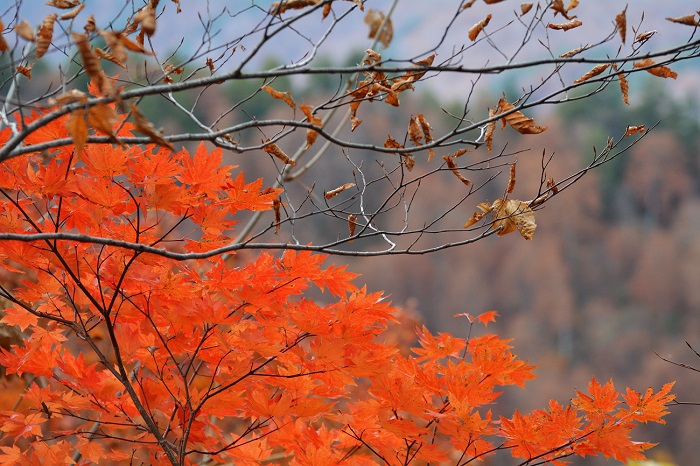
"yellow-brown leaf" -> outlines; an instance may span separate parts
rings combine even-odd
[[[267,153],[275,157],[281,161],[285,164],[288,164],[293,166],[297,164],[281,150],[276,144],[272,143],[267,143],[269,144],[264,145],[262,149]]]
[[[647,131],[646,130],[645,125],[638,125],[636,126],[627,126],[626,131],[624,135],[626,137],[639,133],[643,133]]]
[[[493,228],[499,230],[497,235],[502,236],[517,230],[526,241],[532,239],[536,226],[534,213],[526,203],[519,200],[497,199],[492,205],[494,216]]]
[[[420,145],[423,138],[423,135],[416,117],[412,117],[409,121],[408,130],[408,136],[410,141],[416,145]]]
[[[61,21],[62,20],[67,20],[75,18],[85,6],[84,2],[72,10],[60,16]]]
[[[695,26],[700,26],[700,24],[695,18],[695,14],[691,14],[686,16],[678,17],[667,17],[666,20],[676,23],[681,24],[692,26],[697,27]]]
[[[471,181],[463,176],[459,171],[457,166],[454,162],[452,156],[442,156],[451,172],[464,184],[467,186],[471,186]]]
[[[42,57],[47,51],[52,39],[53,33],[54,23],[58,16],[57,14],[53,13],[45,17],[37,36],[35,50],[35,56],[37,59]]]
[[[567,31],[578,27],[582,25],[583,23],[576,19],[574,19],[570,21],[565,23],[556,24],[550,23],[548,24],[548,28],[556,30],[560,30]]]
[[[532,9],[534,3],[528,2],[525,3],[521,3],[521,15],[525,15],[526,14]]]
[[[492,151],[493,135],[495,130],[496,122],[495,119],[487,124],[484,137],[487,147],[487,151],[489,155]],[[496,114],[495,110],[489,108],[489,119],[494,117]]]
[[[99,58],[92,50],[87,35],[77,33],[73,33],[73,39],[80,55],[82,59],[84,68],[87,74],[95,84],[100,91],[102,91],[105,83],[105,77],[100,65]]]
[[[17,24],[14,29],[17,35],[23,39],[31,42],[35,42],[35,35],[33,27],[32,27],[27,20],[23,20]]]
[[[492,14],[488,14],[485,19],[477,23],[470,28],[468,32],[468,37],[471,41],[475,41],[480,32],[487,26],[492,18]]]
[[[547,127],[542,127],[534,123],[534,119],[525,117],[524,113],[517,111],[502,117],[503,126],[508,123],[521,134],[536,134],[541,133],[546,130]],[[503,98],[501,98],[497,107],[503,112],[511,111],[516,107],[509,103]]]
[[[626,8],[615,17],[615,21],[616,27],[620,35],[623,45],[626,40],[626,31],[627,27],[626,18]]]
[[[372,39],[376,38],[385,48],[388,47],[393,37],[393,26],[390,18],[386,19],[386,15],[382,12],[372,9],[367,11],[364,21],[369,27],[369,32],[368,37]],[[384,26],[379,30],[383,23]]]
[[[88,127],[87,127],[85,111],[83,108],[78,108],[71,112],[66,121],[66,127],[75,147],[75,155],[79,160],[82,149],[87,141],[88,133]]]
[[[585,81],[600,74],[610,67],[610,64],[599,64],[592,69],[581,77],[573,81],[574,85]]]
[[[354,236],[357,225],[357,216],[350,214],[348,217],[348,223],[349,235],[350,237]]]
[[[510,168],[509,181],[508,183],[506,192],[510,194],[511,193],[513,192],[516,182],[516,164],[512,164]]]
[[[23,75],[29,79],[30,81],[31,77],[31,71],[33,64],[31,64],[28,66],[18,65],[16,68],[17,72]]]
[[[137,131],[151,138],[152,142],[156,144],[167,148],[174,152],[174,148],[170,142],[164,139],[160,131],[155,128],[152,123],[147,120],[134,103],[130,103],[131,114]]]
[[[346,190],[356,186],[356,184],[354,183],[346,183],[339,187],[333,189],[325,193],[325,197],[326,199],[330,199],[336,196]]]
[[[676,79],[678,75],[673,71],[669,68],[665,66],[661,65],[645,69],[649,73],[658,77]],[[647,58],[634,63],[633,68],[645,68],[655,64],[655,61],[649,58]]]
[[[310,105],[304,104],[299,107],[305,115],[307,119],[307,122],[319,127],[323,125],[322,119],[315,115],[311,112],[312,108]],[[309,128],[306,132],[306,144],[305,149],[307,149],[314,143],[317,138],[318,133],[316,130]]]
[[[269,93],[273,98],[283,100],[289,107],[293,108],[297,107],[295,103],[289,92],[281,92],[274,89],[267,85],[266,85],[261,88]]]

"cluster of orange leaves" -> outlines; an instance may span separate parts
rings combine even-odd
[[[630,432],[638,422],[663,422],[672,384],[642,395],[628,389],[621,408],[611,381],[601,387],[596,381],[565,406],[553,401],[547,409],[495,420],[489,408],[505,385],[524,387],[534,367],[512,354],[509,341],[492,334],[464,339],[417,329],[418,345],[407,355],[385,339],[388,327],[397,323],[396,311],[381,295],[353,285],[356,275],[339,266],[323,266],[323,255],[291,251],[276,256],[266,251],[253,258],[219,257],[181,262],[117,245],[54,239],[0,242],[0,266],[23,277],[15,290],[0,289],[10,303],[0,323],[19,326],[26,336],[23,343],[1,351],[0,362],[8,374],[35,378],[25,388],[16,409],[0,412],[0,464],[67,464],[80,452],[82,465],[101,462],[164,464],[194,464],[204,456],[245,466],[271,460],[278,464],[313,465],[337,464],[346,459],[355,464],[467,461],[502,450],[527,461],[560,460],[568,456],[601,454],[621,460],[641,458],[649,444],[632,442]],[[263,188],[261,180],[246,183],[233,167],[222,165],[222,151],[199,146],[193,153],[152,145],[137,147],[85,143],[78,155],[73,146],[13,158],[0,164],[0,229],[4,234],[71,233],[183,251],[205,251],[227,244],[238,211],[272,210],[280,190]],[[67,137],[68,114],[28,136],[28,145]],[[133,127],[118,114],[111,132],[118,138],[129,136]],[[466,322],[487,325],[497,315],[492,310]],[[308,289],[327,290],[322,303],[304,297]],[[7,129],[0,133],[0,144],[11,136]]]

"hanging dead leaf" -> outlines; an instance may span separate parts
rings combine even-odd
[[[365,61],[366,64],[370,65],[375,64],[381,61],[381,54],[369,48],[364,51],[367,55],[367,59]]]
[[[502,236],[517,230],[526,241],[532,239],[536,226],[534,214],[528,204],[519,200],[497,199],[491,206],[494,213],[493,220],[493,229],[498,230],[498,236]]]
[[[646,131],[645,125],[638,125],[636,126],[627,126],[626,131],[624,135],[626,137],[639,133],[645,133]]]
[[[86,119],[86,113],[84,108],[77,108],[70,113],[66,121],[66,128],[73,141],[73,145],[75,146],[75,155],[79,160],[82,149],[87,141],[88,133],[88,129]]]
[[[615,21],[616,27],[620,35],[623,45],[626,40],[626,31],[627,27],[626,18],[626,6],[625,9],[615,17]]]
[[[532,9],[533,5],[533,3],[529,2],[525,3],[521,3],[521,16],[526,14]]]
[[[547,127],[542,127],[535,124],[534,119],[525,117],[519,110],[502,117],[503,127],[507,123],[509,124],[521,134],[536,134],[541,133],[547,129]],[[508,103],[504,98],[500,98],[497,109],[499,109],[503,112],[507,112],[515,109],[515,105]]]
[[[419,81],[426,73],[426,70],[414,71],[409,70],[400,78],[395,81],[392,85],[392,90],[400,92],[407,89],[412,88],[412,83]],[[414,67],[431,67],[437,54],[433,54],[428,57],[415,63],[414,62]]]
[[[74,8],[79,5],[79,0],[51,0],[45,3],[46,5],[62,9],[67,9]]]
[[[470,0],[466,2],[465,2],[463,6],[462,5],[462,10],[464,10],[471,7],[476,1],[477,0]]]
[[[322,119],[312,113],[313,108],[310,105],[304,104],[299,107],[305,115],[308,123],[321,127],[323,124]],[[305,149],[308,149],[315,141],[319,133],[315,130],[310,128],[306,132],[306,144]]]
[[[560,30],[567,31],[578,27],[582,25],[583,23],[578,20],[574,19],[570,21],[565,23],[556,24],[550,23],[548,24],[548,28],[556,30]]]
[[[657,77],[677,79],[678,74],[669,68],[665,66],[660,65],[654,67],[648,68],[644,70]],[[649,58],[647,58],[634,63],[633,68],[645,68],[655,64],[655,61]]]
[[[35,50],[35,56],[37,59],[42,57],[47,51],[52,39],[53,33],[54,23],[58,16],[57,14],[53,13],[46,16],[43,21],[40,29],[37,35]]]
[[[84,68],[87,74],[96,85],[98,90],[102,91],[105,83],[105,77],[100,65],[98,56],[94,53],[86,35],[77,33],[73,33],[73,39],[75,44],[82,59]]]
[[[384,13],[370,8],[365,15],[364,21],[369,27],[369,32],[368,37],[372,39],[376,38],[385,48],[388,47],[393,37],[393,27],[390,17],[388,20]]]
[[[130,103],[129,106],[131,110],[131,114],[137,131],[151,138],[151,141],[156,144],[167,148],[174,152],[174,148],[170,142],[164,139],[160,131],[155,128],[152,123],[147,120],[134,103]]]
[[[468,37],[472,42],[475,41],[480,32],[487,26],[492,18],[492,14],[488,14],[485,19],[477,23],[470,28],[468,32]]]
[[[23,20],[17,24],[14,29],[16,34],[23,39],[31,42],[35,42],[35,35],[34,30],[28,21]]]
[[[300,9],[318,4],[322,0],[283,0],[279,2],[274,2],[269,9],[269,13],[273,15],[280,15],[289,10]]]
[[[0,34],[0,53],[2,53],[10,49],[7,43],[2,34]],[[0,21],[0,30],[4,30],[4,25],[2,21]]]
[[[110,50],[109,56],[112,58],[111,62],[119,64],[120,67],[125,67],[124,63],[128,60],[126,49],[119,37],[119,34],[112,31],[98,30],[98,33],[102,36]],[[106,55],[108,54],[104,51],[98,52],[95,48],[94,53],[104,59]]]
[[[629,105],[629,84],[626,78],[625,73],[621,72],[618,72],[618,67],[616,64],[612,64],[613,68],[617,73],[617,75],[623,100],[625,104]]]
[[[402,154],[402,163],[410,173],[414,167],[415,165],[415,160],[412,154],[410,153],[406,153]]]
[[[553,194],[551,195],[557,194],[559,190],[558,189],[557,184],[554,179],[550,177],[546,181],[546,188]]]
[[[75,18],[85,6],[84,2],[72,10],[60,16],[61,21],[62,20],[67,20]]]
[[[492,153],[493,134],[494,134],[496,123],[496,119],[487,124],[486,129],[484,135],[484,139],[487,146],[487,152],[488,154]],[[489,119],[493,118],[496,114],[495,110],[489,108]]]
[[[114,126],[118,121],[117,115],[114,109],[108,105],[101,103],[89,108],[87,116],[87,124],[91,127],[110,137],[113,142],[119,143],[119,142],[114,133]]]
[[[89,34],[97,30],[94,16],[91,14],[88,18],[84,27],[85,34]]]
[[[112,54],[100,48],[94,47],[93,52],[100,58],[109,61],[125,69],[127,67]]]
[[[427,143],[433,142],[433,138],[431,132],[432,128],[425,118],[422,113],[416,116],[416,120],[417,119]]]
[[[591,78],[599,75],[605,71],[606,69],[610,67],[610,64],[599,64],[592,69],[581,77],[573,81],[574,85],[579,83],[584,82]]]
[[[155,11],[154,0],[150,0],[148,4],[139,10],[133,18],[133,23],[136,25],[141,25],[141,31],[147,35],[150,36],[154,34],[156,26],[156,16]]]
[[[642,33],[638,34],[635,39],[635,43],[640,42],[645,42],[651,38],[651,37],[657,33],[657,32],[658,31],[654,30],[653,31],[649,31]]]
[[[279,228],[280,230],[281,218],[281,201],[279,197],[273,199],[274,222],[275,234],[278,234]]]
[[[467,186],[471,186],[471,181],[463,176],[459,171],[457,166],[454,162],[452,156],[442,156],[451,172],[464,184]]]
[[[393,149],[402,149],[405,147],[399,143],[395,140],[389,135],[388,135],[384,143],[384,147],[386,148]]]
[[[473,150],[466,148],[462,148],[458,150],[452,155],[453,158],[457,158],[465,154],[466,153],[470,152]]]
[[[565,53],[560,55],[560,58],[566,58],[574,56],[580,53],[586,49],[586,47],[581,47],[574,49]]]
[[[269,93],[273,98],[283,100],[289,107],[293,108],[297,107],[295,103],[289,92],[283,92],[277,91],[267,85],[266,85],[261,88]]]
[[[268,143],[262,147],[263,151],[275,157],[284,163],[293,166],[297,164],[281,150],[276,144],[272,143]],[[265,142],[269,142],[269,139],[265,141]]]
[[[120,32],[116,33],[116,37],[119,41],[123,47],[130,51],[147,55],[153,55],[153,53],[148,51],[144,49],[143,45],[135,41],[133,41],[127,36]]]
[[[508,183],[506,192],[509,194],[513,192],[516,182],[516,164],[512,164],[510,168],[509,181]]]
[[[31,71],[33,64],[31,64],[28,66],[18,65],[16,68],[17,72],[23,75],[29,79],[30,81],[31,77]]]
[[[339,187],[333,189],[325,193],[325,197],[326,199],[330,199],[341,193],[346,190],[356,186],[356,184],[354,183],[346,183]]]
[[[695,27],[700,26],[700,24],[695,18],[695,14],[690,14],[685,16],[679,17],[668,17],[664,19],[676,23]]]
[[[348,222],[349,236],[352,237],[354,236],[357,225],[357,216],[350,214],[348,217]],[[350,241],[352,242],[352,238]]]
[[[420,145],[423,138],[422,131],[416,117],[411,116],[408,127],[408,136],[410,141],[415,145]]]
[[[478,203],[477,207],[480,211],[475,211],[470,218],[466,223],[463,228],[468,228],[473,225],[480,221],[486,214],[490,213],[493,209],[491,203],[487,202],[483,202],[479,204]]]
[[[323,20],[330,14],[331,10],[331,2],[327,2],[329,3],[324,4],[322,16],[322,20]]]

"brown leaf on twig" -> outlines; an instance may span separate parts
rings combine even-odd
[[[638,125],[636,126],[627,126],[626,131],[624,135],[626,137],[639,133],[645,133],[646,131],[645,125]]]
[[[467,186],[471,186],[471,181],[463,176],[459,171],[457,166],[454,162],[452,156],[442,156],[451,172],[464,184]]]
[[[349,235],[350,237],[354,236],[357,225],[357,216],[350,214],[348,217],[348,223]]]
[[[700,25],[700,24],[695,18],[695,14],[685,15],[687,16],[677,17],[668,17],[664,19],[675,23],[692,26],[696,27]]]
[[[626,19],[626,8],[615,17],[615,21],[616,27],[620,35],[623,45],[626,40],[626,30],[627,26]]]
[[[281,218],[281,201],[278,196],[277,198],[273,199],[274,222],[274,226],[275,230],[274,233],[277,234],[280,228]]]
[[[269,9],[269,13],[273,15],[280,15],[289,10],[299,9],[318,4],[322,0],[285,0],[278,2],[274,2]]]
[[[548,28],[556,30],[560,30],[567,31],[578,27],[582,25],[583,23],[576,19],[574,19],[566,23],[555,24],[551,23],[548,24]]]
[[[535,124],[534,119],[525,117],[525,115],[519,111],[516,111],[502,117],[503,127],[507,123],[521,134],[536,134],[541,133],[547,129],[547,127],[543,127]],[[508,103],[504,98],[501,98],[496,109],[500,109],[503,113],[514,109],[515,105]]]
[[[96,85],[99,90],[102,91],[105,84],[105,77],[100,65],[98,56],[94,53],[86,35],[77,33],[73,33],[73,39],[80,55],[82,59],[84,68],[87,74]]]
[[[174,146],[168,141],[164,139],[160,131],[155,128],[152,123],[147,120],[134,103],[130,103],[129,106],[131,110],[131,114],[137,131],[151,138],[151,141],[156,144],[167,148],[174,152]]]
[[[62,9],[67,9],[74,8],[79,5],[79,0],[51,0],[45,3],[46,5]]]
[[[346,183],[339,187],[333,189],[325,193],[325,197],[326,199],[330,199],[336,196],[346,190],[356,186],[356,184],[354,183]]]
[[[526,241],[532,239],[536,226],[534,214],[528,204],[519,200],[497,199],[491,206],[494,213],[494,217],[493,228],[498,230],[498,236],[502,236],[517,230]]]
[[[66,127],[75,147],[75,157],[79,160],[82,149],[87,141],[88,133],[88,129],[86,119],[86,113],[84,108],[77,108],[70,113],[66,121]]]
[[[581,77],[573,81],[574,85],[585,81],[600,74],[610,67],[610,64],[599,64],[592,69]]]
[[[509,194],[513,192],[516,182],[516,165],[515,163],[511,165],[510,170],[509,180],[506,191]]]
[[[272,143],[268,143],[262,147],[263,151],[275,157],[284,163],[293,166],[297,164],[281,150],[276,144]],[[264,142],[270,142],[268,140]]]
[[[676,79],[678,75],[673,71],[669,68],[665,66],[660,65],[654,67],[648,68],[644,71],[650,72],[649,73],[658,77]],[[634,63],[633,68],[643,68],[648,67],[656,63],[655,61],[649,58],[647,58]]]
[[[307,122],[319,127],[323,125],[322,119],[315,115],[311,113],[312,108],[310,105],[304,104],[299,107],[305,115],[307,119]],[[308,149],[315,141],[319,133],[315,130],[310,128],[306,132],[306,144],[305,149]]]
[[[468,37],[472,42],[475,41],[480,32],[487,26],[492,18],[492,14],[488,14],[485,19],[477,23],[470,28],[468,32]]]
[[[17,35],[23,39],[31,42],[35,42],[35,35],[33,27],[32,27],[27,20],[23,20],[17,24],[14,29]]]
[[[283,100],[289,107],[293,108],[297,107],[295,103],[289,92],[283,92],[277,91],[266,84],[262,89],[269,93],[273,98]]]
[[[60,16],[61,21],[62,20],[67,20],[75,18],[85,6],[84,2],[72,10]]]
[[[368,37],[373,40],[379,34],[377,39],[385,48],[388,47],[393,37],[393,26],[390,18],[385,20],[386,16],[383,12],[372,9],[367,11],[364,21],[369,27],[369,32]],[[384,22],[384,26],[380,33],[379,28]]]
[[[58,16],[54,12],[45,17],[37,36],[35,50],[35,56],[37,59],[42,57],[47,51],[52,39],[54,23]]]
[[[488,123],[484,135],[484,139],[487,146],[487,152],[489,155],[492,151],[493,135],[495,130],[496,124],[496,119]],[[495,110],[489,108],[489,119],[495,116],[496,114]]]
[[[31,77],[31,71],[33,64],[31,64],[27,66],[19,65],[16,68],[17,72],[23,75],[29,79],[30,81]]]

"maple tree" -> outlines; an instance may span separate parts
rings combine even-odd
[[[324,265],[325,255],[374,255],[424,253],[518,231],[526,240],[535,237],[535,211],[590,170],[617,157],[648,132],[638,121],[594,155],[588,166],[557,182],[546,174],[552,156],[542,156],[542,178],[526,201],[511,198],[516,188],[517,159],[498,143],[497,122],[527,136],[547,131],[528,114],[535,107],[578,100],[615,84],[627,103],[632,73],[675,79],[672,63],[698,57],[697,40],[650,52],[655,36],[636,25],[634,42],[627,44],[627,9],[611,18],[614,32],[596,44],[525,63],[514,62],[533,34],[570,34],[587,24],[576,17],[577,2],[522,3],[516,11],[523,45],[507,55],[495,43],[500,15],[494,10],[464,30],[461,44],[443,58],[443,41],[408,60],[382,57],[393,38],[392,11],[365,10],[365,1],[289,0],[251,9],[259,21],[234,39],[205,34],[204,45],[181,63],[162,57],[155,35],[169,17],[194,6],[151,0],[138,9],[126,8],[109,21],[76,0],[53,0],[37,29],[24,19],[19,1],[0,41],[0,52],[10,57],[0,136],[0,250],[4,328],[18,329],[0,351],[0,363],[21,392],[17,402],[0,412],[0,464],[88,464],[108,461],[126,464],[338,464],[470,463],[500,452],[520,459],[522,464],[563,463],[568,457],[602,455],[618,460],[641,459],[651,444],[631,440],[637,423],[664,422],[672,384],[640,394],[629,388],[620,396],[611,381],[601,384],[595,378],[567,404],[552,401],[546,409],[502,418],[489,410],[505,386],[525,386],[535,367],[513,355],[509,341],[490,334],[460,338],[419,328],[415,347],[408,353],[389,338],[402,316],[381,294],[357,286],[346,266]],[[375,105],[399,107],[424,80],[450,73],[483,75],[543,66],[546,75],[516,98],[503,96],[472,119],[470,91],[461,114],[450,114],[453,126],[438,129],[425,112],[405,117],[405,134],[356,143]],[[313,61],[337,24],[355,19],[367,22],[371,43],[358,66],[316,68]],[[256,81],[254,91],[209,121],[182,103],[191,92],[202,94],[224,83]],[[267,44],[291,31],[312,44],[310,52],[291,64],[262,71],[252,67]],[[274,88],[284,76],[317,74],[339,77],[338,89],[313,104],[298,104],[293,93]],[[415,220],[411,206],[428,179],[454,183],[458,198],[432,217]],[[38,97],[28,98],[34,65],[62,52],[80,66]],[[150,121],[142,99],[157,95],[195,124],[195,132],[163,131]],[[350,168],[341,184],[305,186],[302,179],[330,157],[327,147],[336,147]],[[275,181],[246,180],[242,170],[228,163],[228,153],[269,157]],[[293,117],[261,119],[236,110],[252,98],[278,100]],[[503,63],[473,68],[464,66],[470,42],[503,53]],[[494,6],[457,3],[444,31],[446,38],[470,12]],[[335,239],[316,238],[304,222],[326,217]],[[496,319],[491,311],[476,316],[460,315],[469,331]],[[380,162],[369,168],[352,151],[372,151]],[[623,44],[612,58],[593,55],[615,40]],[[695,15],[668,18],[679,27],[698,26]],[[315,39],[304,36],[309,21],[327,25]],[[579,64],[593,68],[568,79],[564,71]],[[135,65],[135,57],[157,67],[157,73]],[[460,163],[472,150],[481,155],[477,161]],[[223,15],[203,20],[207,32]],[[574,98],[568,93],[585,85],[585,93]],[[495,186],[504,167],[509,179]],[[223,11],[234,18],[249,10]],[[314,289],[325,293],[313,301]],[[482,193],[497,193],[491,202]]]

